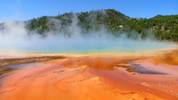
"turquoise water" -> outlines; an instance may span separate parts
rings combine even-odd
[[[167,42],[163,42],[152,40],[133,40],[125,38],[121,38],[103,37],[96,36],[84,37],[73,37],[69,38],[53,36],[52,37],[42,38],[10,38],[12,39],[7,38],[3,40],[1,40],[0,45],[0,51],[10,51],[29,52],[34,52],[53,53],[76,53],[101,52],[135,52],[150,51],[160,49],[173,48],[177,47],[177,45],[173,43]]]
[[[21,45],[23,46],[16,49],[21,50],[27,52],[39,52],[56,53],[75,53],[79,53],[98,52],[136,52],[151,51],[161,49],[172,48],[176,48],[177,46],[178,45],[168,42],[162,42],[151,40],[139,40],[121,39],[115,39],[97,38],[83,38],[67,39],[61,38],[63,39],[52,39],[42,40],[34,41],[36,40],[30,41],[28,42],[30,43],[26,43],[27,45],[25,46]]]

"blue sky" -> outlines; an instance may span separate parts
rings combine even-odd
[[[25,20],[30,19],[36,17],[47,15],[57,15],[58,13],[71,12],[71,11],[76,12],[94,10],[99,9],[103,9],[112,8],[117,10],[131,17],[151,17],[156,15],[159,14],[163,15],[178,14],[178,0],[0,0],[0,21],[13,20]]]

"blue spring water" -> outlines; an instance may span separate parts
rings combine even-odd
[[[18,48],[18,50],[22,50],[28,52],[41,52],[56,53],[60,52],[61,53],[65,53],[70,52],[75,53],[79,53],[98,52],[135,52],[150,51],[160,49],[173,48],[177,47],[177,45],[169,42],[163,42],[151,40],[140,40],[122,39],[110,39],[92,38],[76,38],[74,39],[57,39],[50,40],[52,39],[33,41],[29,41],[26,46],[22,45],[22,46]]]
[[[97,36],[83,37],[77,36],[79,37],[73,37],[69,38],[53,36],[52,37],[42,38],[36,38],[38,37],[30,38],[14,38],[16,37],[9,39],[8,36],[5,40],[1,40],[0,45],[0,51],[10,51],[29,52],[34,52],[53,53],[70,53],[68,52],[75,53],[79,53],[98,52],[135,52],[150,51],[160,49],[173,48],[177,47],[177,45],[173,43],[167,42],[163,42],[152,40],[134,40],[126,38],[120,38],[102,37]]]

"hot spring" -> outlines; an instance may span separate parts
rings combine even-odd
[[[4,52],[7,53],[7,51],[13,52],[17,52],[24,53],[22,52],[29,53],[39,52],[42,53],[83,53],[96,52],[94,53],[103,52],[126,52],[124,53],[133,52],[140,52],[157,50],[162,49],[172,48],[176,48],[178,46],[174,43],[170,42],[158,41],[154,39],[144,39],[146,40],[138,39],[130,39],[126,38],[126,36],[115,37],[111,34],[113,33],[107,33],[106,31],[102,30],[99,32],[92,32],[85,36],[84,37],[82,32],[81,34],[80,28],[75,24],[71,27],[67,27],[67,29],[72,29],[71,32],[72,32],[72,36],[68,37],[66,37],[64,33],[57,33],[53,32],[43,33],[47,35],[46,37],[41,37],[39,34],[41,33],[33,32],[32,31],[32,35],[28,35],[28,31],[25,27],[24,23],[6,22],[3,29],[0,29],[0,52]]]
[[[162,42],[154,40],[149,39],[145,40],[136,40],[125,38],[116,38],[96,37],[74,37],[68,38],[53,36],[48,36],[50,37],[42,38],[38,38],[34,37],[30,38],[14,38],[8,37],[1,39],[0,48],[1,51],[12,51],[30,53],[34,52],[47,53],[85,53],[96,52],[94,53],[101,52],[117,52],[132,53],[137,53],[146,51],[150,51],[164,49],[172,48],[176,48],[177,46],[176,44],[169,42]]]

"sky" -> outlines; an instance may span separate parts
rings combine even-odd
[[[67,12],[77,12],[94,10],[101,9],[106,9],[111,8],[121,12],[128,16],[133,17],[140,18],[142,17],[147,18],[152,17],[159,14],[160,15],[165,15],[178,14],[178,0],[0,0],[0,22],[4,21],[13,20],[26,20],[42,16],[51,16],[61,14]]]

